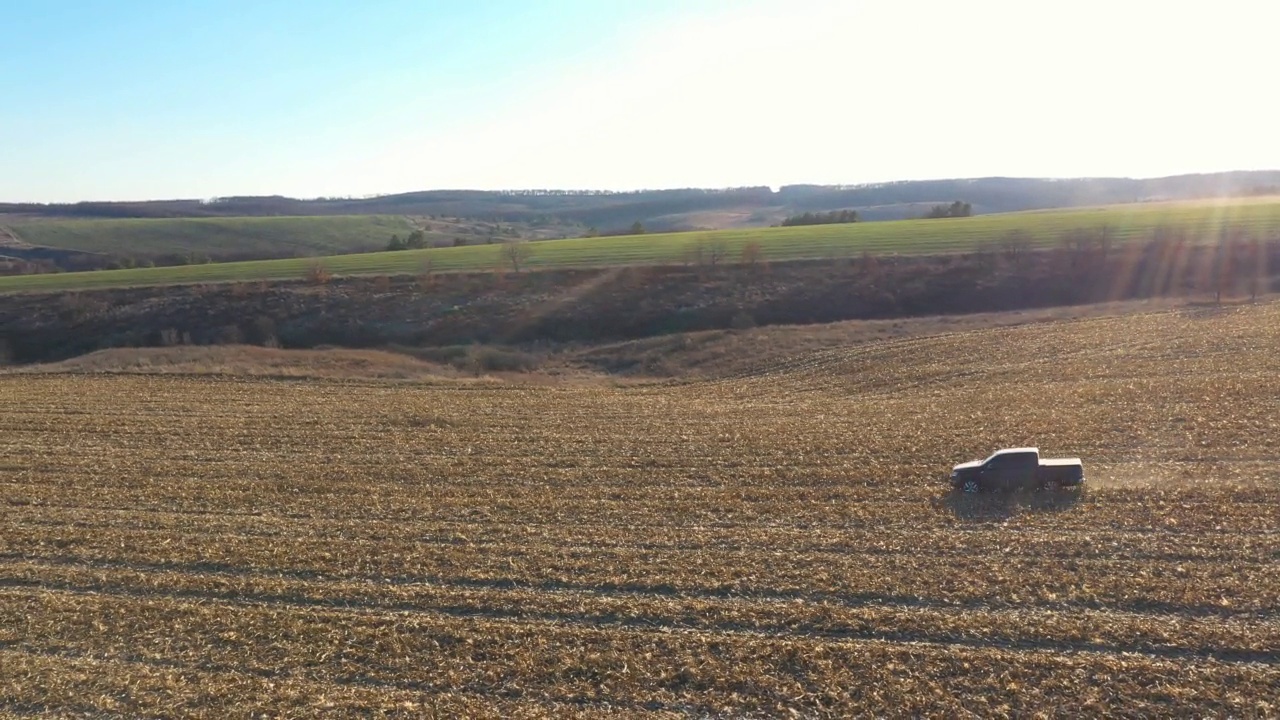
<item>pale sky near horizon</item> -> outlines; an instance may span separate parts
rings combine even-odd
[[[978,176],[1149,176],[1242,169],[1280,169],[1273,35],[1280,22],[1280,2],[1235,0],[1201,3],[1134,0],[971,0],[962,4],[924,0],[556,0],[532,1],[330,0],[0,0],[0,201],[66,201],[211,197],[228,195],[353,196],[442,188],[575,188],[614,189],[839,183]]]

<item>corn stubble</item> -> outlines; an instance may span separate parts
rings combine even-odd
[[[146,376],[0,376],[0,710],[36,716],[363,717],[846,716],[850,714],[1020,717],[1077,715],[1270,717],[1280,714],[1280,478],[1280,305],[1185,311],[1009,328],[816,352],[732,378],[630,387],[295,382]],[[1085,458],[1091,485],[1084,493],[955,499],[941,484],[950,464],[1021,443]]]

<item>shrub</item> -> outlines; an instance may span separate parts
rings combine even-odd
[[[465,366],[468,355],[472,350],[474,346],[460,345],[413,347],[394,345],[389,348],[396,352],[409,355],[422,360],[449,365],[460,368]]]
[[[432,287],[435,281],[433,261],[429,257],[424,259],[420,265],[417,282],[419,289],[426,290]]]
[[[309,266],[306,275],[306,281],[314,285],[322,285],[326,284],[332,279],[332,275],[322,261],[316,261]]]
[[[525,372],[536,368],[539,364],[536,357],[528,353],[490,346],[477,345],[469,348],[465,360],[465,367],[477,375],[486,372]]]
[[[61,296],[60,301],[61,306],[59,315],[66,320],[73,321],[80,321],[96,315],[106,310],[108,306],[102,301],[92,296],[82,294],[78,292],[71,292]]]
[[[875,256],[869,252],[864,250],[860,256],[857,265],[857,269],[860,275],[866,280],[873,283],[879,279],[881,275],[881,268],[879,260]]]
[[[249,329],[249,342],[267,347],[279,347],[280,343],[277,338],[277,331],[275,322],[270,316],[260,315],[251,322]]]
[[[214,340],[215,344],[226,345],[234,345],[243,344],[245,340],[242,332],[238,326],[234,325],[227,325],[218,329],[214,335]]]
[[[739,311],[730,319],[730,328],[737,330],[743,330],[756,327],[756,322],[753,316],[749,313],[745,311]]]

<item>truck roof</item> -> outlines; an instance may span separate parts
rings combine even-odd
[[[1039,451],[1037,447],[1022,447],[1018,448],[1008,448],[999,450],[992,454],[993,456],[1011,454],[1034,453],[1038,455]]]
[[[1025,447],[1021,448],[1007,448],[995,451],[981,462],[988,462],[995,458],[1008,455],[1027,454],[1035,454],[1038,459],[1038,448],[1034,447]]]

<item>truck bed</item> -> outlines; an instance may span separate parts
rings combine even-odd
[[[1035,475],[1041,483],[1050,482],[1055,482],[1063,486],[1072,486],[1083,482],[1084,478],[1083,462],[1078,458],[1056,458],[1052,459],[1041,459]]]
[[[1038,463],[1043,467],[1052,467],[1083,466],[1081,458],[1059,458],[1047,459],[1041,458]]]

